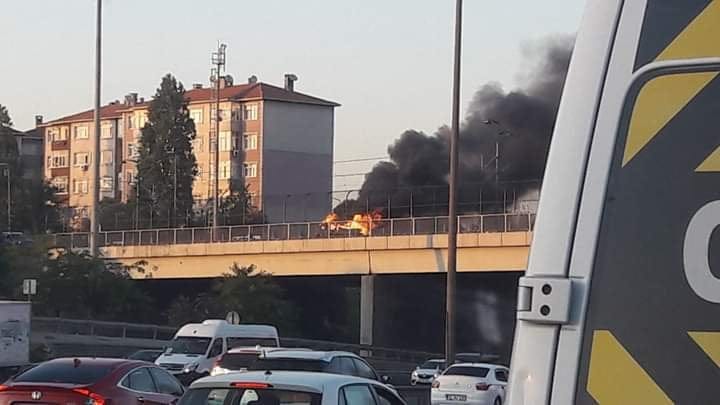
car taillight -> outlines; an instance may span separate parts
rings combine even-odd
[[[440,386],[440,382],[438,380],[434,380],[436,381],[433,381],[431,387],[434,388],[439,388]]]
[[[222,361],[223,356],[222,355],[220,356],[216,359],[214,363],[214,367],[218,367],[219,366],[221,361]]]
[[[72,391],[81,395],[85,396],[89,398],[83,405],[105,405],[106,402],[104,397],[87,389],[77,388],[79,389],[73,389]]]
[[[232,387],[244,389],[263,389],[272,388],[271,384],[264,383],[250,382],[235,382],[231,383]]]
[[[9,390],[11,388],[8,386],[0,384],[0,392]]]
[[[489,388],[491,386],[486,383],[477,383],[476,386],[476,390],[481,391],[487,391]]]

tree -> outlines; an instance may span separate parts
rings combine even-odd
[[[237,191],[233,191],[230,195],[221,201],[220,210],[222,215],[221,222],[222,225],[231,225],[258,224],[264,222],[264,216],[252,203],[251,196],[246,186],[237,186]]]
[[[168,310],[168,319],[171,324],[182,324],[190,322],[197,322],[210,318],[223,318],[230,311],[235,311],[239,313],[244,323],[265,323],[275,325],[286,334],[295,332],[296,313],[291,304],[285,299],[283,290],[273,279],[272,275],[263,271],[258,271],[254,265],[245,267],[234,264],[226,274],[215,282],[209,292],[199,294],[193,301],[184,296],[177,297]]]
[[[67,252],[46,261],[42,268],[35,276],[38,280],[38,293],[34,310],[37,315],[104,320],[131,320],[139,322],[149,319],[151,315],[152,301],[137,285],[130,276],[133,270],[143,273],[142,263],[132,266],[125,266],[119,263],[107,262],[101,258],[92,257],[84,253]]]
[[[59,230],[60,224],[60,216],[55,194],[49,184],[41,180],[24,178],[16,136],[20,133],[12,128],[12,122],[8,110],[5,106],[0,105],[0,197],[0,203],[3,208],[7,207],[8,194],[6,184],[6,175],[10,176],[11,211],[12,229],[33,233],[39,233],[46,230]],[[8,229],[8,214],[0,208],[0,229]]]
[[[194,179],[197,174],[197,164],[192,148],[192,141],[196,135],[194,121],[190,118],[184,87],[169,73],[163,78],[149,107],[148,120],[142,130],[139,152],[138,171],[138,181],[135,186],[135,193],[144,218],[156,218],[155,223],[173,227],[178,225],[178,218],[186,218],[188,213],[192,212],[193,203],[192,188]]]
[[[6,107],[0,104],[0,127],[5,127],[9,128],[13,126],[13,124],[8,111]]]

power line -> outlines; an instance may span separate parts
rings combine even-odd
[[[382,157],[362,158],[354,159],[342,160],[334,161],[333,164],[351,163],[356,162],[372,161],[383,160],[388,159],[387,155]]]
[[[364,176],[368,174],[369,173],[350,173],[348,174],[335,174],[334,177],[355,177]]]

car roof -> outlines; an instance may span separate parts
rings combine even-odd
[[[67,357],[65,358],[58,358],[50,360],[44,363],[53,364],[73,364],[76,360],[80,361],[80,365],[85,364],[104,366],[112,366],[114,367],[128,365],[136,363],[140,365],[150,364],[142,361],[128,359],[112,358],[81,357]]]
[[[325,390],[329,390],[342,385],[360,383],[378,385],[377,381],[352,376],[336,374],[314,372],[296,371],[274,371],[270,372],[262,371],[249,371],[251,372],[232,373],[202,378],[192,383],[190,388],[201,388],[228,387],[230,384],[239,382],[258,383],[266,383],[270,384],[275,388],[306,392],[321,393]]]
[[[242,347],[233,347],[226,352],[230,354],[241,353],[258,353],[256,354],[265,353],[269,353],[279,351],[310,351],[310,349],[294,348],[273,347],[253,346],[246,346]]]
[[[284,350],[268,352],[264,354],[264,358],[271,359],[290,359],[309,360],[330,361],[334,358],[340,356],[345,356],[357,358],[361,358],[359,356],[351,352],[337,351],[319,351],[299,350]]]
[[[466,367],[487,368],[508,368],[504,366],[496,364],[486,363],[457,363],[452,365],[449,367],[461,366]]]

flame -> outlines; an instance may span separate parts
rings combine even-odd
[[[379,211],[374,211],[370,213],[360,213],[354,214],[352,220],[339,220],[337,214],[333,212],[327,215],[322,222],[322,224],[332,231],[343,230],[357,230],[364,236],[369,236],[374,229],[381,225],[382,215]]]

